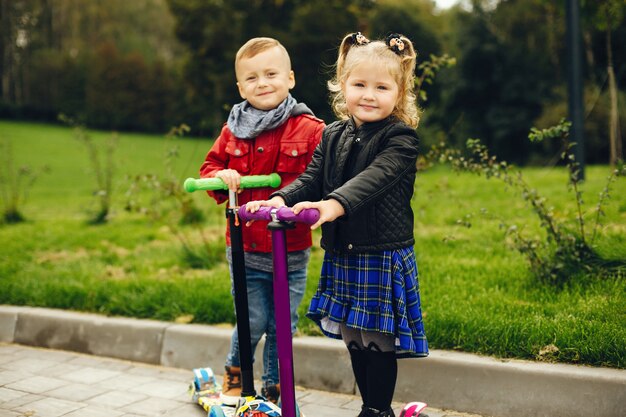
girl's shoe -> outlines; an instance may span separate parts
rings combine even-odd
[[[358,417],[395,417],[395,415],[392,409],[390,407],[388,410],[384,411],[380,411],[376,409],[364,406],[362,406],[362,408],[361,412]]]

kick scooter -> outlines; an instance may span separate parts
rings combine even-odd
[[[223,405],[219,399],[221,388],[216,382],[213,372],[210,368],[200,368],[194,370],[194,380],[190,389],[193,393],[194,401],[198,402],[208,413],[208,417],[218,417],[234,415],[236,410],[243,404],[250,402],[259,403],[262,408],[276,408],[274,405],[257,396],[254,386],[252,355],[249,318],[247,287],[242,232],[242,226],[237,215],[237,193],[229,190],[229,200],[226,212],[229,224],[231,243],[234,292],[237,328],[239,339],[239,346],[242,389],[240,404],[235,407]],[[240,189],[271,187],[276,188],[281,184],[281,178],[277,173],[267,175],[245,176],[241,178]],[[228,190],[227,186],[220,178],[204,178],[200,179],[188,178],[184,183],[184,188],[188,193],[200,190]]]
[[[245,204],[239,210],[239,216],[243,221],[258,220],[270,221],[268,228],[272,233],[275,313],[280,378],[281,384],[281,409],[282,417],[301,417],[299,410],[295,401],[295,390],[293,364],[292,336],[291,332],[289,291],[288,280],[286,236],[285,231],[294,227],[294,223],[299,222],[307,224],[315,224],[319,219],[319,211],[315,209],[306,209],[295,215],[291,209],[287,207],[276,208],[268,207],[262,207],[254,213],[247,212]],[[426,408],[427,404],[422,402],[410,402],[405,405],[399,417],[418,417],[422,411]],[[422,413],[421,417],[428,417]]]
[[[288,276],[286,236],[286,230],[295,227],[294,222],[313,224],[319,220],[319,211],[315,209],[306,209],[295,215],[291,209],[287,207],[276,208],[268,207],[262,207],[254,213],[247,212],[244,204],[239,210],[239,216],[243,221],[258,220],[270,221],[267,228],[271,231],[272,239],[272,251],[274,279],[273,283],[276,332],[281,390],[280,399],[281,413],[282,417],[300,417],[300,413],[295,400],[295,392],[291,324],[291,315]]]

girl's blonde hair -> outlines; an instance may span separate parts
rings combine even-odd
[[[402,35],[395,34],[391,35],[384,40],[369,41],[360,33],[346,35],[340,45],[338,58],[335,66],[336,70],[335,76],[327,83],[331,96],[332,107],[337,117],[344,120],[350,118],[343,89],[346,81],[353,69],[364,62],[376,62],[386,66],[390,74],[395,80],[399,89],[398,100],[391,115],[408,125],[412,127],[418,127],[420,112],[417,107],[414,90],[416,61],[416,52],[410,40]]]

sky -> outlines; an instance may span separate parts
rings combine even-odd
[[[436,3],[439,8],[443,9],[448,8],[452,6],[458,2],[460,0],[435,0]]]

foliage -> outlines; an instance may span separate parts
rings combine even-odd
[[[330,123],[335,117],[329,105],[327,83],[331,76],[337,57],[337,52],[339,44],[344,35],[361,28],[363,23],[361,19],[373,4],[372,0],[335,0],[324,2],[321,8],[319,2],[308,0],[300,3],[294,10],[288,32],[277,37],[289,51],[296,80],[296,85],[292,93],[298,100],[307,104],[319,118]]]
[[[609,133],[607,127],[611,111],[611,105],[608,91],[604,91],[590,82],[585,86],[584,93],[585,121],[584,126],[584,144],[587,163],[607,163],[609,159]],[[541,115],[535,120],[534,125],[541,129],[558,124],[563,115],[567,113],[567,98],[565,89],[554,89],[553,94],[553,99],[545,103]],[[551,165],[559,162],[561,144],[553,141],[544,141],[531,144],[532,154],[529,162],[534,164]],[[626,126],[626,112],[619,115],[619,122],[621,126]],[[626,103],[626,93],[620,91],[618,97],[620,103]]]
[[[30,190],[40,174],[48,172],[49,168],[45,166],[39,171],[34,171],[31,167],[24,165],[17,167],[15,161],[12,142],[4,138],[0,143],[0,154],[3,158],[0,161],[0,200],[2,203],[2,221],[6,223],[19,223],[26,220],[22,212],[22,208],[26,201]]]
[[[541,112],[542,103],[551,97],[552,87],[558,79],[550,58],[558,60],[539,38],[540,34],[549,39],[544,32],[550,30],[544,8],[536,2],[505,1],[494,11],[475,10],[471,12],[458,12],[457,20],[458,64],[456,68],[458,76],[450,86],[451,91],[442,111],[443,124],[450,126],[455,125],[455,129],[447,140],[459,147],[466,137],[480,137],[488,147],[505,159],[518,163],[525,163],[530,150],[526,137],[527,128]]]
[[[175,173],[174,162],[180,157],[179,146],[174,143],[177,138],[181,138],[191,129],[184,124],[170,130],[166,136],[166,147],[163,164],[163,172],[159,174],[155,173],[139,174],[129,179],[130,185],[126,193],[126,202],[125,209],[130,212],[138,212],[148,216],[151,220],[165,222],[180,242],[183,250],[183,256],[187,265],[193,268],[210,268],[223,253],[214,251],[215,244],[202,229],[201,224],[206,219],[203,213],[196,205],[192,195],[184,191],[181,178]],[[179,227],[183,225],[193,225],[198,227],[192,229]],[[195,242],[199,239],[200,243]]]
[[[412,1],[385,0],[377,1],[375,7],[372,7],[368,15],[366,31],[370,39],[378,39],[386,37],[390,32],[394,32],[403,34],[412,40],[417,53],[418,62],[431,56],[442,54],[441,38],[439,34],[441,29],[439,19],[434,14],[434,3],[426,1]]]
[[[172,34],[173,21],[164,0],[139,0],[131,2],[112,0],[102,3],[85,0],[60,0],[52,2],[43,0],[22,0],[13,2],[3,2],[0,14],[1,39],[0,48],[0,71],[2,78],[0,85],[0,115],[7,117],[55,121],[59,113],[65,114],[91,127],[132,130],[161,131],[181,117],[176,103],[182,101],[182,95],[174,86],[179,82],[175,60],[182,59],[182,49]]]
[[[461,147],[467,137],[479,137],[500,157],[519,164],[540,163],[552,158],[550,145],[531,144],[526,140],[527,126],[549,126],[567,115],[565,30],[564,2],[540,0],[473,1],[470,8],[456,7],[443,11],[435,8],[431,0],[331,0],[323,4],[310,0],[284,1],[245,1],[149,0],[96,2],[89,0],[23,0],[2,2],[0,13],[0,118],[54,121],[59,113],[67,114],[87,126],[105,129],[165,132],[171,127],[186,123],[194,136],[213,136],[221,127],[231,106],[240,101],[233,72],[234,54],[242,43],[254,36],[274,36],[288,48],[297,80],[292,94],[328,123],[333,120],[325,86],[336,57],[336,49],[343,34],[360,29],[374,38],[392,32],[404,32],[413,40],[418,52],[418,64],[432,56],[455,56],[458,64],[439,74],[437,83],[428,90],[428,109],[421,122],[421,138],[428,146],[442,139]],[[609,150],[605,117],[613,117],[610,132],[625,132],[623,112],[618,112],[626,84],[626,11],[623,0],[583,1],[581,7],[585,69],[585,90],[604,101],[607,88],[611,90],[610,112],[588,103],[585,125],[586,163],[607,162]],[[614,76],[606,79],[610,51]],[[607,34],[613,39],[611,48],[607,48]],[[619,140],[612,147],[618,155]]]
[[[415,93],[419,100],[423,102],[428,101],[428,96],[425,89],[423,87],[424,83],[432,85],[437,74],[441,69],[456,66],[456,59],[445,54],[441,56],[436,56],[431,54],[428,60],[420,63],[417,68],[419,75],[415,81]]]
[[[320,76],[325,67],[333,64],[336,58],[335,49],[344,34],[355,30],[358,25],[358,16],[368,2],[357,0],[334,0],[325,2],[322,8],[317,1],[305,0],[296,2],[268,1],[191,2],[184,0],[167,0],[171,11],[177,20],[176,35],[181,42],[189,47],[190,55],[185,65],[185,81],[188,86],[189,113],[200,129],[216,131],[223,123],[231,106],[241,100],[236,85],[234,66],[235,55],[240,46],[252,37],[271,36],[282,42],[290,53],[296,80],[296,86],[293,93],[298,100],[304,102],[319,116],[329,121],[332,115],[326,101],[325,79]]]
[[[94,228],[84,224],[84,205],[91,201],[92,178],[83,174],[90,166],[70,127],[0,121],[0,129],[13,143],[16,161],[28,161],[32,166],[51,165],[52,171],[33,184],[28,201],[29,221],[0,229],[0,303],[49,307],[172,321],[181,316],[193,316],[193,323],[234,323],[229,273],[224,254],[225,210],[202,193],[190,194],[207,218],[203,224],[178,225],[194,248],[203,246],[200,228],[210,245],[204,266],[192,268],[169,221],[159,221],[138,213],[119,210],[126,201],[116,192],[111,200],[116,213],[115,220]],[[520,358],[626,368],[626,328],[623,324],[623,307],[626,302],[626,280],[600,279],[594,276],[570,282],[556,291],[551,285],[538,283],[529,271],[525,258],[503,243],[499,220],[486,216],[469,229],[456,222],[461,213],[477,213],[482,209],[524,225],[526,233],[541,233],[542,228],[523,200],[514,197],[497,182],[486,181],[469,173],[453,171],[443,166],[436,166],[419,174],[412,203],[415,219],[416,252],[426,330],[431,348],[459,350],[507,358]],[[156,171],[163,166],[164,151],[174,144],[161,135],[119,134],[118,176],[132,178],[139,174]],[[626,235],[623,222],[626,215],[626,182],[614,181],[611,204],[603,204],[606,215],[594,241],[600,253],[626,257]],[[569,197],[563,183],[565,167],[522,169],[527,182],[537,184],[538,193],[551,196],[556,212],[568,210]],[[179,155],[171,161],[180,178],[193,176],[212,142],[203,138],[175,137]],[[299,332],[316,335],[316,326],[303,316],[317,285],[323,252],[318,245],[320,234],[315,232],[305,297],[300,309]],[[588,166],[584,189],[586,195],[597,195],[603,189],[606,166]],[[109,133],[89,131],[95,142],[104,143]],[[551,343],[560,350],[548,358],[540,352]]]
[[[203,221],[202,213],[195,206],[193,199],[182,189],[181,180],[174,170],[174,161],[180,157],[179,146],[175,143],[177,138],[182,138],[190,129],[186,124],[171,129],[165,136],[166,140],[164,148],[163,163],[158,166],[163,168],[160,174],[154,173],[140,174],[129,178],[130,184],[126,193],[126,202],[125,207],[126,211],[143,213],[153,220],[162,220],[174,216],[179,224],[197,224]],[[149,191],[149,197],[146,201],[144,191]]]
[[[83,126],[64,115],[60,115],[60,120],[73,127],[75,138],[85,147],[92,170],[91,174],[96,186],[96,190],[93,193],[98,202],[98,208],[90,216],[88,223],[96,225],[105,223],[110,219],[111,211],[111,202],[113,190],[113,185],[116,169],[114,155],[118,146],[119,136],[113,132],[104,144],[97,144],[92,137]]]
[[[176,81],[160,61],[149,65],[141,55],[136,52],[125,55],[120,54],[114,43],[103,43],[94,51],[85,82],[85,109],[80,113],[92,127],[108,129],[141,130],[155,132],[165,131],[174,119],[170,116],[175,108],[174,103],[181,99],[174,85]]]
[[[539,280],[557,285],[562,285],[581,275],[588,275],[602,277],[623,277],[626,272],[626,258],[608,259],[599,254],[594,248],[594,243],[603,213],[603,206],[610,197],[612,184],[618,176],[626,175],[626,169],[615,170],[611,173],[594,209],[595,213],[592,236],[585,227],[588,214],[583,212],[583,202],[578,171],[579,166],[571,150],[575,144],[567,141],[571,124],[563,119],[558,125],[545,129],[532,128],[528,136],[531,141],[540,142],[546,139],[559,139],[562,143],[563,151],[561,157],[565,160],[569,173],[569,183],[574,199],[575,209],[573,218],[561,217],[557,216],[544,197],[524,179],[520,171],[505,161],[500,161],[489,153],[488,148],[476,139],[469,139],[466,144],[471,156],[466,159],[459,150],[447,148],[443,145],[433,148],[429,157],[444,162],[450,163],[456,170],[472,172],[490,178],[496,178],[518,190],[537,216],[545,233],[545,238],[527,238],[516,224],[510,224],[505,220],[501,220],[502,226],[513,239],[515,248],[526,257],[534,274]]]

